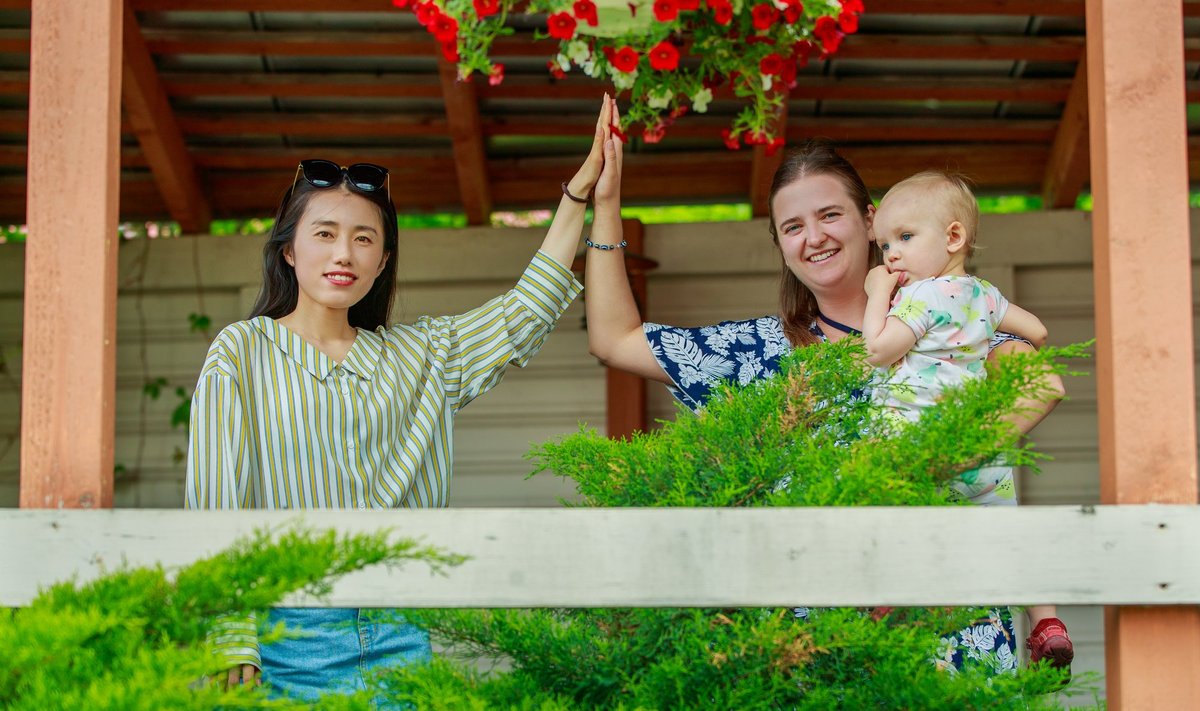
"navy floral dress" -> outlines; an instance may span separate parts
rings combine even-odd
[[[778,372],[779,360],[792,349],[778,316],[767,316],[755,319],[723,322],[715,325],[695,328],[681,328],[646,322],[643,327],[651,352],[675,385],[668,387],[673,396],[692,410],[702,409],[716,384],[732,380],[744,385],[761,378],[767,378]],[[991,609],[986,617],[959,631],[942,638],[934,661],[939,667],[954,672],[966,663],[986,665],[994,673],[1011,673],[1017,669],[1016,642],[1010,610],[1006,607]],[[793,612],[798,619],[806,619],[820,610],[797,606]],[[994,348],[1005,341],[1021,339],[1006,333],[997,333],[989,348]],[[809,329],[821,342],[827,339],[814,322]]]

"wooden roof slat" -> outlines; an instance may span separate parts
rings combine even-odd
[[[183,29],[145,29],[144,33],[148,47],[155,54],[310,56],[386,56],[433,57],[440,51],[436,42],[423,30],[389,32],[291,31],[238,31]],[[969,34],[947,35],[856,34],[846,38],[834,59],[923,59],[1076,61],[1083,47],[1082,37],[1041,37]],[[525,37],[497,38],[490,53],[493,57],[549,57],[556,51],[554,43]],[[19,47],[19,35],[0,35],[0,48],[7,42]]]
[[[457,65],[439,57],[438,71],[443,90],[446,120],[451,139],[455,170],[462,204],[469,225],[489,225],[492,209],[492,199],[487,170],[486,153],[478,102],[472,80],[458,81]]]
[[[1046,166],[1041,192],[1044,206],[1048,208],[1069,208],[1075,205],[1076,199],[1089,177],[1090,170],[1087,69],[1086,56],[1080,62],[1067,99]]]
[[[308,74],[294,73],[250,74],[163,73],[163,79],[169,95],[179,97],[214,96],[334,97],[389,98],[441,98],[440,82],[436,76],[411,74],[337,73]],[[0,87],[4,78],[0,74]]]
[[[142,41],[136,16],[125,4],[123,26],[123,55],[122,102],[125,119],[136,136],[148,163],[156,184],[172,217],[185,232],[206,233],[210,227],[211,209],[160,80],[152,58]]]
[[[249,113],[233,113],[221,115],[193,115],[180,113],[179,123],[185,133],[191,135],[239,136],[262,135],[297,135],[343,137],[360,136],[395,137],[448,135],[449,129],[446,119],[436,115],[322,114]]]

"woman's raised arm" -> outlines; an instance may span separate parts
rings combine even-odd
[[[566,187],[540,250],[569,270],[577,250],[585,219],[586,199],[595,187],[604,163],[604,143],[612,117],[613,100],[605,94],[591,149],[583,164],[572,178],[566,183]],[[575,200],[571,195],[584,201]]]
[[[651,352],[642,327],[642,320],[635,302],[625,266],[625,249],[618,246],[624,241],[620,212],[620,186],[623,155],[623,144],[619,137],[606,130],[604,167],[596,187],[592,243],[600,245],[612,245],[611,249],[587,248],[585,275],[585,305],[590,352],[606,365],[670,385],[672,381]],[[617,125],[618,113],[613,101],[612,110],[612,125]]]

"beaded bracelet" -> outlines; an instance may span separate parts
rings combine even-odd
[[[578,203],[582,203],[586,204],[590,201],[589,197],[580,198],[572,194],[569,190],[567,181],[563,181],[561,185],[563,194],[573,201]]]
[[[585,239],[585,246],[603,251],[608,251],[625,248],[628,244],[626,240],[622,240],[619,244],[600,244],[592,242],[590,239]]]

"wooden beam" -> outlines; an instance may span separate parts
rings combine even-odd
[[[115,383],[119,166],[119,142],[122,24],[122,0],[34,0],[31,26],[29,155],[27,209],[28,238],[26,243],[21,430],[21,506],[25,508],[109,508],[112,504]]]
[[[451,129],[444,117],[432,115],[316,114],[253,113],[227,113],[223,114],[181,114],[178,119],[180,127],[187,135],[230,136],[263,135],[350,136],[405,137],[410,136],[447,136]]]
[[[1085,13],[1085,0],[979,0],[967,3],[956,0],[872,0],[868,9],[871,14],[934,15],[978,15],[1064,17],[1082,17]],[[1173,7],[1182,4],[1184,17],[1194,17],[1200,15],[1200,3],[1195,0],[1185,0],[1181,3],[1173,2]]]
[[[1108,504],[1174,503],[1195,511],[1198,496],[1191,267],[1192,259],[1189,241],[1188,174],[1180,0],[1137,5],[1118,0],[1087,0],[1088,74],[1092,190],[1095,199],[1093,236],[1101,499]],[[1200,709],[1200,605],[1170,608],[1109,607],[1105,610],[1107,703],[1110,709]],[[1179,565],[1194,565],[1195,559],[1180,559]]]
[[[420,74],[340,74],[336,73],[304,74],[273,73],[269,74],[236,74],[164,73],[163,78],[168,94],[180,97],[215,96],[333,97],[437,98],[441,97],[440,82],[436,76]]]
[[[1200,566],[1180,564],[1200,557],[1200,511],[1195,507],[964,506],[924,507],[416,509],[352,511],[218,510],[0,511],[0,540],[21,542],[0,548],[0,605],[24,606],[52,584],[72,579],[84,584],[113,569],[113,562],[175,569],[217,553],[253,533],[301,525],[316,531],[336,530],[345,535],[389,530],[394,537],[421,540],[466,558],[466,563],[433,576],[425,565],[376,566],[339,581],[324,598],[292,596],[284,604],[319,607],[787,607],[799,600],[822,606],[986,606],[1043,602],[1070,604],[1137,603],[1157,606],[1200,602]],[[962,562],[979,554],[979,531],[1005,531],[1005,544],[988,553],[989,562],[1006,571],[1004,586],[988,576],[962,574]],[[1165,685],[1190,683],[1192,679],[1177,676]],[[1180,711],[1194,706],[1143,707]]]
[[[1078,60],[1084,49],[1083,38],[1075,36],[1043,37],[968,34],[958,35],[890,34],[886,35],[868,34],[854,34],[846,37],[833,59],[917,59],[934,60],[1074,62]],[[873,7],[868,12],[874,14]]]
[[[161,28],[142,30],[147,44],[153,54],[249,55],[268,56],[380,56],[435,57],[440,50],[426,32],[418,30],[390,32],[242,31]],[[854,34],[847,37],[836,55],[837,59],[941,59],[1076,62],[1083,50],[1083,37],[1039,37],[971,34],[957,35]],[[489,54],[494,57],[549,57],[556,51],[556,45],[547,41],[538,41],[528,34],[496,39]],[[20,51],[22,30],[2,30],[0,34],[0,48],[11,47],[8,51]]]
[[[164,90],[152,58],[142,40],[137,17],[126,3],[124,14],[122,100],[126,118],[137,140],[171,215],[185,233],[208,233],[211,221],[211,208]]]
[[[301,31],[276,30],[268,31],[242,31],[161,28],[144,30],[147,45],[153,54],[171,54],[359,57],[368,56],[434,57],[440,54],[439,45],[425,30],[416,30],[389,32]],[[541,57],[551,55],[556,51],[556,45],[548,41],[535,41],[531,35],[498,38],[492,45],[489,55],[493,57]],[[0,42],[6,35],[0,34]]]
[[[486,149],[475,86],[472,80],[458,81],[457,65],[439,56],[438,69],[442,87],[446,121],[451,139],[456,174],[463,208],[469,225],[484,225],[490,222],[492,207],[492,199],[487,170]]]
[[[752,152],[752,162],[749,191],[749,196],[752,214],[755,218],[769,215],[768,199],[775,172],[781,164],[784,156],[784,149],[780,147],[774,148],[769,156],[767,146],[755,145]],[[783,103],[779,114],[773,122],[774,131],[786,139],[788,133],[787,128],[788,117],[787,104]]]
[[[1062,117],[1050,153],[1041,190],[1044,206],[1048,208],[1072,208],[1088,177],[1089,170],[1088,135],[1088,122],[1087,63],[1084,57],[1079,63],[1073,83],[1062,113]]]

